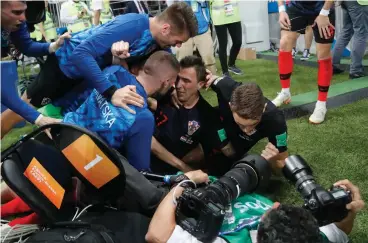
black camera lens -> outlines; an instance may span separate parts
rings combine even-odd
[[[284,168],[283,169],[283,173],[285,177],[293,183],[294,183],[297,189],[302,195],[304,197],[308,197],[311,193],[318,185],[315,183],[312,170],[310,167],[302,157],[298,155],[293,155],[288,157],[285,161],[286,163]]]
[[[269,179],[271,175],[271,171],[267,161],[262,157],[258,155],[247,155],[242,159],[235,163],[234,167],[218,180],[209,186],[208,190],[212,192],[216,198],[220,201],[222,205],[226,206],[232,201],[246,193],[250,193],[254,191],[262,185],[268,184]]]

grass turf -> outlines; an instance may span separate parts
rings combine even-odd
[[[359,186],[364,200],[368,202],[368,180],[367,176],[368,170],[368,155],[366,151],[368,147],[367,134],[364,127],[368,120],[368,98],[364,100],[335,109],[329,110],[326,122],[317,126],[308,124],[306,116],[288,121],[289,137],[288,141],[290,154],[301,154],[313,169],[318,183],[327,188],[338,180],[348,178],[355,184]],[[239,76],[232,75],[237,81],[255,81],[261,86],[266,96],[272,99],[280,89],[277,72],[277,64],[271,61],[263,60],[239,61],[236,63],[246,74]],[[292,78],[292,93],[297,94],[311,91],[317,88],[316,82],[317,70],[313,68],[301,66],[295,66]],[[300,195],[296,192],[295,188],[283,179],[273,181],[272,186],[275,191],[270,194],[271,198],[280,202],[301,205],[302,201]],[[366,207],[357,217],[351,237],[353,242],[361,243],[368,242],[368,210]],[[30,124],[23,128],[15,129],[1,141],[2,150],[17,140],[21,135],[29,133],[33,128]],[[203,95],[212,105],[216,105],[217,101],[212,91],[204,91]],[[262,139],[251,151],[258,153],[264,148],[266,141]],[[337,83],[348,79],[347,74],[334,76],[332,83]]]
[[[277,92],[281,91],[278,72],[278,65],[273,61],[258,59],[251,61],[237,61],[236,64],[245,73],[242,75],[238,75],[232,74],[232,77],[239,82],[256,82],[262,89],[265,96],[271,100],[277,96]],[[312,91],[317,89],[317,74],[318,70],[315,68],[297,65],[295,65],[291,79],[291,87],[290,92],[294,95]],[[202,94],[211,105],[216,106],[217,104],[217,98],[213,91],[210,90],[206,91],[202,91]],[[348,80],[348,73],[345,73],[333,76],[331,84],[339,83]],[[217,63],[218,73],[221,73],[221,69],[218,60]]]
[[[289,136],[288,141],[289,153],[302,155],[312,168],[317,182],[327,189],[335,182],[342,179],[349,179],[360,188],[363,200],[367,203],[368,199],[368,180],[367,176],[368,170],[368,154],[366,151],[368,147],[367,132],[365,126],[368,120],[368,112],[366,112],[368,105],[368,98],[336,109],[329,110],[325,123],[318,125],[312,125],[307,122],[308,117],[303,117],[287,121]],[[282,179],[273,183],[275,191],[270,195],[273,199],[281,202],[295,204],[302,204],[301,198],[292,185]],[[351,236],[352,242],[363,243],[368,242],[368,207],[358,214]],[[262,140],[251,150],[258,153],[264,148],[266,141]]]

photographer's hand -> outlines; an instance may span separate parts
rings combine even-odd
[[[209,182],[209,178],[208,175],[201,170],[194,170],[196,171],[191,171],[184,174],[188,177],[188,178],[197,184],[200,184]]]
[[[358,187],[351,183],[349,180],[345,179],[346,180],[342,180],[335,183],[334,186],[338,186],[344,188],[342,189],[348,190],[351,192],[352,200],[352,202],[346,205],[346,208],[351,212],[356,213],[360,211],[364,208],[365,204],[361,197],[361,195]]]
[[[172,200],[175,189],[176,194],[175,195],[176,197],[180,196],[184,189],[185,188],[180,187],[176,188],[173,188],[166,196],[160,204],[153,217],[150,223],[148,231],[144,239],[148,242],[152,242],[159,243],[167,242],[173,233],[176,225],[175,214],[176,206]],[[188,178],[198,184],[203,183],[208,181],[208,175],[200,170],[196,170],[198,171],[193,171],[185,173]]]
[[[353,227],[355,218],[357,212],[361,211],[364,207],[365,204],[361,197],[361,195],[358,187],[353,184],[348,180],[342,180],[335,183],[334,186],[339,186],[351,192],[352,200],[352,202],[346,205],[346,209],[350,210],[347,216],[342,221],[338,222],[335,223],[336,226],[347,234],[349,234],[351,231]]]

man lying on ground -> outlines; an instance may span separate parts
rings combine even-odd
[[[282,111],[277,108],[271,101],[264,97],[261,88],[255,83],[240,83],[227,76],[221,77],[209,75],[206,87],[210,87],[216,92],[219,105],[219,111],[222,118],[227,136],[235,150],[236,155],[235,157],[239,158],[249,151],[257,142],[264,138],[268,138],[269,142],[265,150],[274,146],[280,153],[271,160],[278,163],[270,163],[275,173],[284,166],[284,160],[288,157],[287,146],[287,127],[285,118]]]

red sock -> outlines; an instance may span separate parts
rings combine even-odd
[[[293,62],[292,53],[290,52],[279,51],[278,61],[279,69],[280,81],[282,88],[290,88],[290,78],[292,73],[293,67]]]
[[[318,61],[319,65],[318,76],[318,91],[319,89],[318,96],[318,101],[326,101],[330,84],[332,77],[332,60],[333,59],[329,58],[328,59],[320,60]]]
[[[30,207],[22,200],[21,201],[20,197],[16,197],[16,198],[9,202],[3,205],[1,205],[1,218],[13,215],[19,213],[23,213],[31,211]]]
[[[16,225],[31,224],[39,224],[41,221],[39,216],[35,213],[31,213],[31,214],[21,218],[17,218],[11,221],[8,225],[12,227]]]

